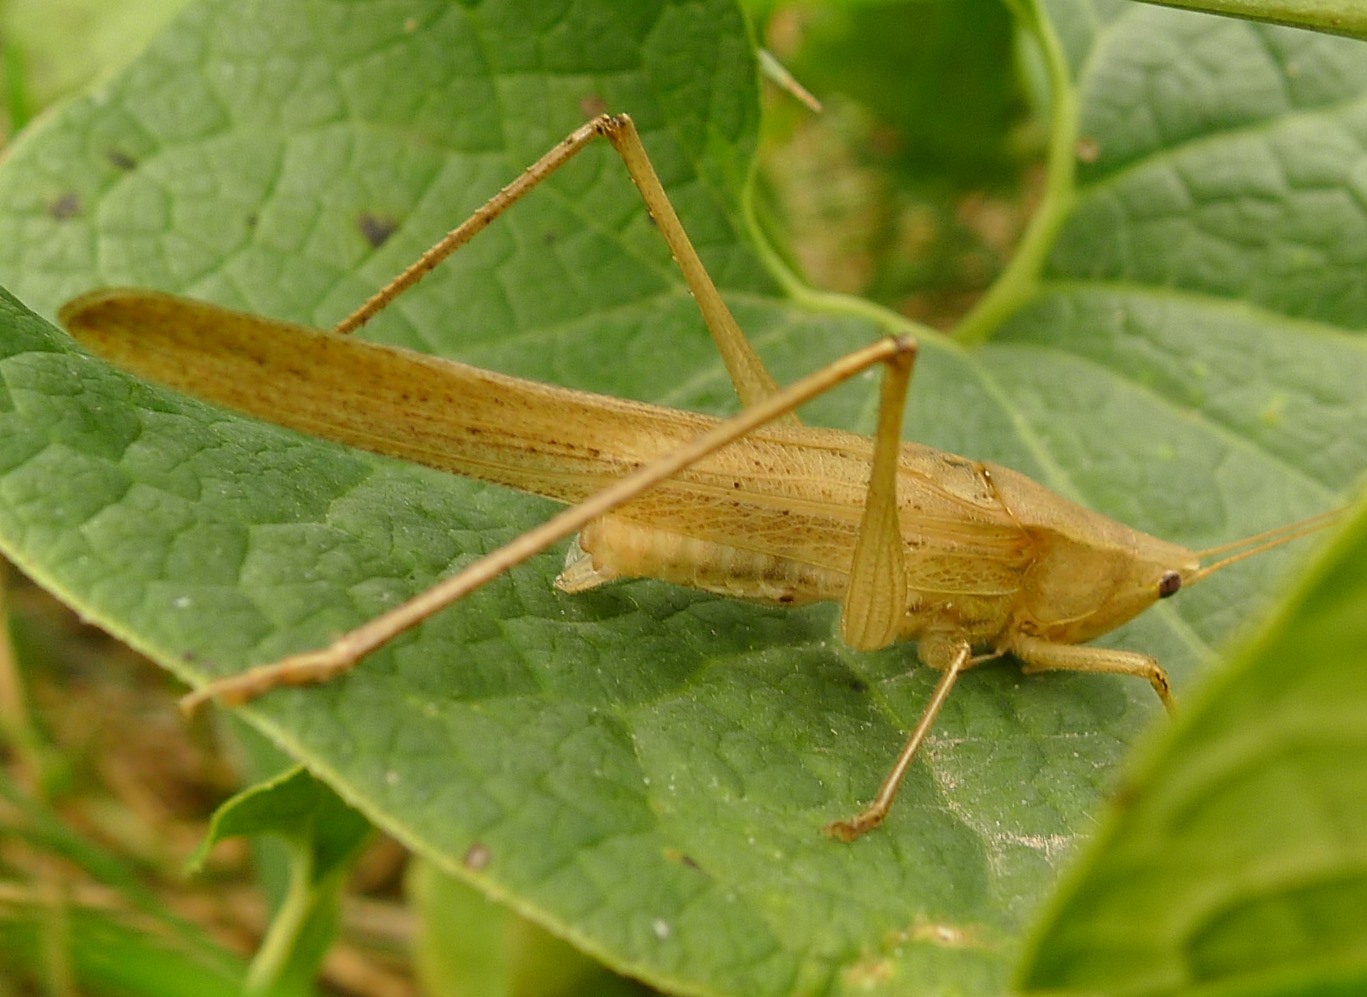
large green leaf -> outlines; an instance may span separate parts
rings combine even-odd
[[[755,994],[866,988],[1000,990],[1027,918],[1082,834],[1134,736],[1160,714],[1142,683],[1077,675],[1024,679],[1008,664],[963,680],[885,828],[846,848],[816,833],[870,793],[932,684],[906,647],[863,656],[838,645],[830,607],[785,614],[642,582],[568,598],[549,588],[557,559],[546,555],[399,640],[329,687],[276,692],[242,712],[365,814],[431,859],[622,969],[674,989]],[[216,0],[199,3],[121,77],[35,126],[0,168],[0,280],[42,316],[95,284],[149,284],[324,326],[338,317],[599,106],[631,112],[691,235],[775,374],[785,382],[896,323],[860,306],[789,290],[751,235],[744,204],[757,113],[755,71],[745,26],[729,2]],[[1062,88],[1049,193],[1019,261],[953,344],[926,332],[906,432],[936,446],[1006,463],[1135,526],[1200,547],[1335,505],[1367,462],[1367,359],[1359,187],[1367,62],[1354,42],[1097,0],[1054,6],[1063,48],[1043,50]],[[7,299],[1,324],[0,543],[26,572],[191,681],[322,643],[544,517],[547,504],[266,428],[131,380],[76,352],[61,335]],[[368,328],[368,335],[547,381],[719,412],[735,405],[687,295],[610,149],[592,149]],[[1265,606],[1287,561],[1270,555],[1214,579],[1106,639],[1160,655],[1183,693],[1218,641]],[[871,382],[811,405],[811,422],[869,428],[874,412]],[[1074,147],[1089,161],[1072,177]]]
[[[1121,806],[1116,807],[1046,921],[1022,977],[1027,988],[1056,993],[1221,994],[1361,993],[1367,984],[1367,729],[1367,611],[1367,508],[1365,502],[1333,548],[1260,636],[1205,691],[1199,702],[1146,755]]]

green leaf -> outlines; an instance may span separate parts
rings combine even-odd
[[[802,28],[802,44],[786,65],[793,75],[827,103],[850,96],[876,117],[881,134],[897,136],[884,142],[883,154],[905,173],[918,177],[923,188],[933,182],[960,190],[989,180],[999,183],[1012,166],[1008,158],[1009,128],[1015,115],[1014,70],[1010,56],[1013,41],[1011,19],[1000,0],[963,0],[899,3],[820,4],[809,11]]]
[[[5,99],[10,108],[8,125],[14,130],[27,123],[29,114],[76,90],[109,67],[123,64],[170,21],[171,17],[186,5],[187,0],[139,0],[135,3],[106,0],[9,0],[0,7],[0,65],[4,72]]]
[[[846,848],[817,833],[870,795],[934,682],[906,647],[855,655],[834,639],[832,606],[785,614],[640,581],[570,598],[550,589],[558,558],[548,554],[428,622],[325,688],[278,691],[240,712],[360,811],[433,862],[626,973],[675,990],[756,994],[863,989],[1001,991],[1030,914],[1084,834],[1131,743],[1161,712],[1142,683],[1083,675],[1024,678],[1010,664],[976,670],[961,682],[885,828]],[[757,115],[755,69],[745,24],[725,1],[450,4],[447,0],[218,0],[198,3],[123,76],[35,125],[0,168],[0,280],[41,315],[100,283],[153,285],[322,326],[336,320],[598,107],[630,112],[702,257],[779,379],[786,382],[901,322],[861,304],[798,291],[751,232],[746,201]],[[1059,94],[1046,199],[1014,265],[952,341],[925,330],[905,433],[937,447],[1011,465],[1111,516],[1193,547],[1220,542],[1339,504],[1367,462],[1362,215],[1353,193],[1367,61],[1352,42],[1129,5],[1078,2],[1051,6],[1061,42],[1037,28]],[[65,338],[6,298],[0,310],[0,545],[33,577],[191,682],[324,643],[546,517],[548,504],[274,430],[134,381],[76,352]],[[588,150],[372,324],[366,335],[560,384],[721,413],[736,405],[691,303],[611,149]],[[1184,695],[1220,640],[1262,612],[1292,551],[1240,564],[1104,640],[1159,655]],[[873,381],[834,393],[803,412],[813,424],[872,427]]]
[[[42,958],[50,953],[56,932],[64,946],[62,955],[80,994],[128,994],[143,997],[183,997],[187,992],[187,981],[194,981],[194,993],[203,997],[233,997],[243,992],[241,958],[225,951],[215,951],[205,940],[192,941],[147,918],[135,919],[108,910],[75,907],[55,913],[47,897],[32,904],[17,903],[13,894],[0,914],[0,966],[5,984],[16,988],[13,992],[58,992],[62,981],[49,978]],[[19,990],[24,982],[42,981],[48,989]]]
[[[200,871],[214,845],[231,837],[273,835],[286,840],[306,856],[310,881],[317,884],[343,870],[370,832],[368,822],[325,785],[314,779],[303,768],[296,768],[273,779],[242,791],[221,805],[215,813],[205,840],[190,861],[191,871]]]
[[[1025,964],[1022,980],[1029,990],[1147,994],[1360,992],[1367,979],[1367,773],[1363,765],[1367,692],[1367,502],[1274,618],[1146,753],[1072,879],[1056,901]]]
[[[419,931],[415,943],[415,964],[423,992],[458,997],[554,997],[628,995],[641,994],[640,988],[624,978],[616,977],[598,963],[572,948],[568,943],[503,906],[494,903],[469,884],[445,874],[432,864],[417,859],[410,867],[406,879],[406,894],[418,916]]]
[[[286,844],[289,883],[247,980],[248,993],[312,993],[308,984],[337,932],[342,878],[371,831],[368,821],[300,767],[238,793],[218,809],[199,851],[190,859],[192,871],[201,868],[214,844],[234,836],[276,836]]]

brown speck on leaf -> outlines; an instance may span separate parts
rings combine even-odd
[[[469,846],[463,857],[463,863],[466,868],[477,871],[486,868],[491,860],[491,852],[488,846],[481,842],[475,842]]]
[[[1075,154],[1080,162],[1089,164],[1096,161],[1100,153],[1100,146],[1096,139],[1084,136],[1078,139],[1075,148]]]
[[[47,212],[53,219],[61,221],[76,217],[81,213],[82,207],[80,199],[76,193],[68,192],[60,195],[54,200],[48,204]]]
[[[357,220],[357,226],[363,237],[374,248],[380,248],[398,228],[398,222],[391,218],[369,213],[362,213]]]
[[[135,169],[139,162],[130,154],[116,148],[111,148],[107,151],[106,156],[111,165],[120,171],[129,172]]]
[[[974,931],[970,928],[955,924],[920,921],[899,933],[900,939],[923,942],[947,948],[965,948],[977,946],[979,942]]]
[[[674,862],[696,871],[703,872],[701,865],[692,857],[676,848],[670,847],[664,850],[664,855],[667,860]]]

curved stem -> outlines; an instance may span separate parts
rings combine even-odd
[[[1044,61],[1050,93],[1050,128],[1047,152],[1047,175],[1045,191],[1038,210],[1028,225],[1013,258],[999,278],[955,330],[954,338],[965,346],[985,341],[997,326],[1035,290],[1047,256],[1061,226],[1074,205],[1075,191],[1078,101],[1059,40],[1041,5],[1041,0],[1007,0],[1025,30],[1035,40]]]
[[[285,978],[318,899],[317,891],[313,881],[314,862],[307,846],[290,844],[291,855],[287,890],[251,963],[244,986],[244,992],[253,996],[275,993]]]

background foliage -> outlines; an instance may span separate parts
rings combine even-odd
[[[781,381],[907,320],[859,301],[805,291],[756,230],[794,220],[804,266],[857,255],[830,280],[948,329],[915,328],[925,345],[905,433],[940,447],[1013,465],[1102,512],[1196,547],[1342,503],[1365,463],[1361,172],[1365,73],[1356,42],[1103,0],[1019,6],[1017,23],[995,4],[860,5],[807,15],[771,11],[769,37],[807,28],[812,81],[850,80],[850,96],[833,95],[833,138],[812,138],[789,106],[771,117],[771,140],[808,155],[811,173],[773,167],[750,200],[760,101],[747,25],[730,3],[483,3],[197,2],[123,72],[29,128],[0,169],[0,281],[40,316],[97,283],[153,285],[325,326],[597,108],[630,110],[702,255]],[[815,832],[870,793],[931,685],[903,648],[857,656],[835,642],[830,608],[786,615],[639,582],[568,600],[548,588],[557,559],[546,556],[381,652],[341,684],[273,695],[242,714],[372,821],[424,857],[424,876],[461,878],[614,967],[665,988],[695,992],[1000,991],[1036,909],[1075,854],[1129,747],[1158,711],[1140,683],[986,669],[963,682],[886,829],[844,849]],[[543,518],[546,505],[255,425],[131,380],[84,357],[16,301],[5,305],[0,535],[13,561],[92,619],[190,680],[319,643]],[[720,412],[734,405],[689,301],[610,150],[592,150],[367,330],[374,337],[561,384]],[[1159,655],[1187,696],[1217,642],[1262,612],[1288,562],[1272,556],[1218,577],[1107,639]],[[868,429],[873,395],[864,385],[814,404],[810,421]],[[968,37],[986,37],[995,70],[946,81]],[[859,103],[908,63],[920,69],[896,110]],[[847,184],[854,226],[829,231],[830,201],[802,195]],[[1055,935],[1044,934],[1033,967],[1067,965]],[[1118,903],[1118,935],[1155,925]],[[1036,967],[1029,983],[1096,982]],[[1315,762],[1332,772],[1354,746],[1342,742]],[[1190,982],[1197,970],[1178,963],[1154,986]],[[1014,165],[1029,150],[1047,157],[1039,176]],[[1253,964],[1228,957],[1217,975],[1236,978]],[[1327,668],[1352,668],[1352,650],[1325,656]],[[307,916],[281,945],[307,946]],[[1224,856],[1208,836],[1205,857],[1219,876]]]

